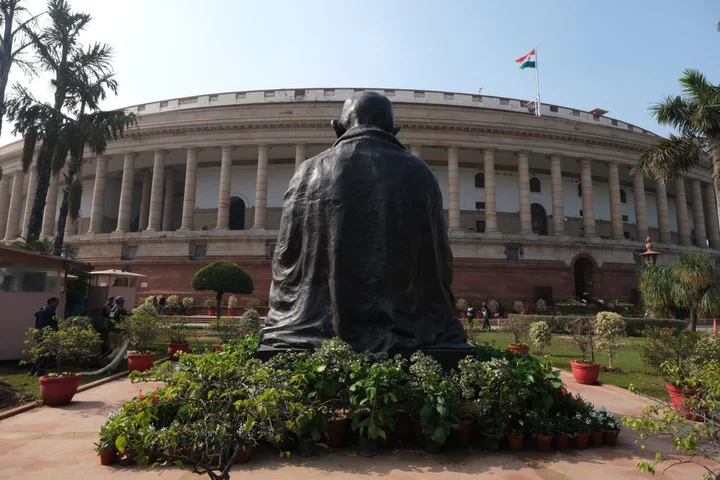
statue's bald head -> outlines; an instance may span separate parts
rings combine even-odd
[[[360,92],[347,99],[344,104],[340,122],[333,120],[332,124],[337,134],[338,138],[351,128],[362,125],[367,125],[374,126],[394,135],[399,131],[399,127],[394,125],[394,118],[392,105],[388,98],[375,92]]]

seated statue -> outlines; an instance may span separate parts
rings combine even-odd
[[[466,336],[461,322],[453,315],[454,299],[451,291],[453,259],[444,218],[441,192],[436,177],[425,162],[409,153],[396,137],[400,127],[394,125],[392,105],[386,96],[363,91],[344,102],[341,120],[331,122],[338,139],[331,148],[304,162],[293,177],[285,196],[279,236],[274,255],[267,321],[261,332],[261,345],[267,347],[313,349],[330,337],[338,336],[358,351],[378,352],[429,348],[467,349]]]

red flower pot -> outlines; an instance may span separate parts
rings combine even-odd
[[[588,443],[589,435],[584,433],[578,433],[574,438],[574,444],[575,448],[582,449],[586,448]]]
[[[569,437],[567,434],[557,434],[554,436],[555,446],[557,450],[564,450],[568,447]]]
[[[188,353],[189,343],[167,343],[167,351],[169,356],[171,360],[178,360],[180,353]]]
[[[510,313],[511,312],[504,312],[503,315],[503,319],[507,319]]]
[[[233,309],[228,309],[228,315],[231,316],[235,316],[235,310]]]
[[[40,390],[43,403],[49,406],[58,406],[70,403],[78,388],[81,374],[67,377],[51,377],[43,376],[39,378]]]
[[[343,446],[344,442],[347,425],[347,418],[340,418],[338,419],[333,419],[328,421],[329,430],[325,435],[325,439],[328,446],[334,448],[339,448]]]
[[[250,452],[247,448],[243,447],[238,453],[235,458],[235,464],[243,464],[249,462]]]
[[[549,452],[551,448],[552,440],[552,436],[548,435],[537,435],[536,438],[538,450],[542,452]]]
[[[149,370],[153,365],[155,355],[154,353],[146,354],[139,354],[127,353],[128,361],[128,367],[129,371],[133,371],[144,372]]]
[[[99,454],[100,460],[101,465],[110,465],[114,463],[117,452],[114,448],[103,449]]]
[[[219,344],[219,343],[214,345],[214,351],[217,352],[222,352],[223,350],[223,344]]]
[[[185,311],[185,316],[192,316],[193,314],[192,308],[186,308]]]
[[[514,345],[508,345],[508,349],[512,351],[512,352],[523,356],[527,354],[529,350],[529,346],[525,345],[518,346]]]
[[[217,312],[217,308],[209,307],[208,310],[208,315],[212,316],[216,316]]]
[[[175,312],[173,308],[167,308],[165,312],[165,316],[174,316]]]
[[[608,430],[603,432],[603,438],[605,445],[613,447],[616,446],[618,437],[620,432],[619,430]]]
[[[524,435],[516,436],[507,435],[508,444],[510,451],[519,451],[523,449]]]
[[[452,430],[451,434],[453,439],[457,444],[464,445],[468,445],[472,437],[473,428],[475,423],[475,420],[461,420],[459,423],[459,428]]]
[[[685,390],[679,387],[676,387],[667,383],[665,387],[669,394],[674,411],[684,413],[686,420],[696,420],[696,415],[693,414],[688,399],[695,397],[698,391],[694,389],[690,390]]]
[[[571,361],[572,372],[577,382],[581,384],[592,385],[597,382],[599,375],[600,364],[596,363],[588,364],[578,363],[574,361]]]
[[[601,447],[603,444],[603,433],[602,431],[598,431],[596,432],[591,432],[589,436],[589,443],[591,447]]]

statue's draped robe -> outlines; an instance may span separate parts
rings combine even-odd
[[[453,316],[454,297],[451,291],[453,259],[446,230],[441,194],[436,177],[425,162],[407,152],[395,136],[372,126],[358,126],[347,131],[330,149],[304,162],[291,181],[285,196],[279,236],[273,259],[269,314],[261,335],[261,344],[274,347],[317,348],[327,337],[338,336],[357,350],[378,351],[427,347],[466,348],[464,330],[459,320]]]

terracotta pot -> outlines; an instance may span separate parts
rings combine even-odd
[[[324,435],[328,446],[334,448],[339,448],[343,446],[348,422],[346,418],[342,418],[338,419],[333,419],[328,421],[329,428],[327,433]]]
[[[78,388],[81,374],[68,377],[49,377],[45,376],[39,377],[40,391],[43,404],[50,406],[58,406],[70,403]]]
[[[687,420],[696,420],[700,418],[693,414],[688,399],[695,397],[698,391],[694,389],[690,390],[685,390],[680,387],[676,387],[670,384],[666,384],[665,387],[669,394],[673,408],[676,412],[684,413]]]
[[[192,308],[186,308],[185,311],[185,316],[192,316],[193,314]]]
[[[507,319],[510,313],[511,312],[504,312],[503,315],[503,319]]]
[[[154,353],[146,354],[139,354],[127,353],[128,361],[128,368],[131,372],[134,371],[143,372],[147,371],[152,368],[155,355]]]
[[[173,308],[167,308],[165,312],[165,315],[168,316],[174,316],[175,312]]]
[[[569,436],[566,434],[557,434],[554,436],[555,446],[557,450],[565,450],[568,446]]]
[[[586,448],[588,443],[589,435],[584,433],[578,433],[574,438],[574,444],[575,448],[582,449]]]
[[[596,432],[591,432],[589,436],[589,443],[591,447],[601,447],[603,444],[603,433],[602,431],[598,431]]]
[[[222,352],[223,350],[223,344],[219,344],[219,343],[214,345],[214,351],[217,352]]]
[[[459,423],[459,429],[452,429],[451,435],[453,439],[457,444],[464,445],[468,445],[472,437],[473,428],[475,423],[475,420],[461,420]]]
[[[178,360],[180,353],[188,353],[189,343],[167,343],[167,351],[169,356],[171,360]]]
[[[101,465],[110,465],[114,463],[117,452],[114,448],[103,449],[99,454],[100,460]]]
[[[235,458],[235,464],[243,464],[248,462],[250,457],[250,450],[245,447],[243,447],[238,453]]]
[[[235,316],[235,312],[237,312],[233,309],[228,308],[228,316]]]
[[[618,430],[607,430],[603,432],[603,440],[605,445],[613,447],[617,445],[617,441],[620,431]]]
[[[527,355],[527,354],[529,350],[529,346],[525,345],[520,346],[512,345],[508,345],[508,349],[512,351],[512,352],[523,356]]]
[[[552,436],[548,435],[537,435],[536,440],[539,451],[544,452],[549,452],[551,448],[552,440]]]
[[[573,374],[578,383],[588,385],[592,385],[597,382],[599,375],[600,364],[596,363],[588,364],[583,364],[572,361],[570,362]]]
[[[522,435],[517,436],[507,435],[508,444],[510,451],[519,451],[523,449],[524,436]]]
[[[216,316],[217,314],[217,308],[209,307],[208,308],[208,315],[212,316]]]

